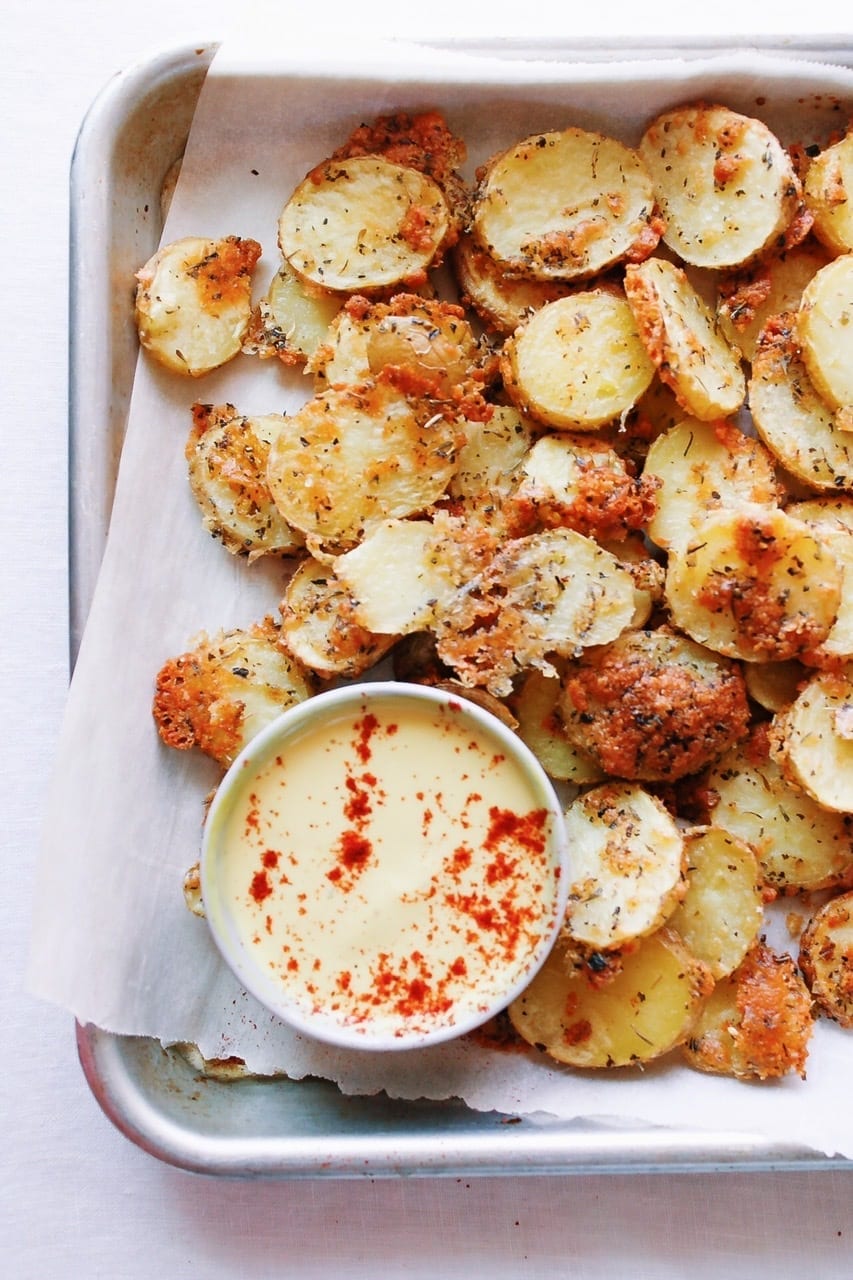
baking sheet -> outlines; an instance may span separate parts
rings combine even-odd
[[[365,94],[375,93],[377,83],[381,82],[387,99],[377,108],[372,106],[376,98],[371,98],[371,109],[387,110],[400,105],[413,106],[412,94],[429,92],[434,95],[433,102],[443,106],[449,97],[459,102],[459,110],[464,106],[471,108],[474,95],[478,95],[473,107],[479,110],[483,120],[483,137],[480,144],[485,148],[491,147],[494,136],[494,97],[502,98],[506,104],[518,102],[516,96],[521,88],[525,95],[523,109],[535,112],[552,112],[557,101],[565,108],[567,97],[577,97],[572,109],[572,118],[576,120],[585,112],[590,124],[601,118],[601,113],[606,113],[609,119],[614,105],[621,109],[620,127],[629,130],[636,128],[641,117],[637,110],[636,93],[614,92],[618,85],[604,83],[600,74],[594,76],[588,67],[571,68],[574,78],[573,87],[570,93],[566,94],[566,68],[560,65],[548,69],[548,74],[543,74],[538,66],[534,75],[529,66],[521,64],[513,69],[513,75],[506,77],[512,84],[507,84],[502,66],[499,79],[494,67],[478,64],[477,69],[478,75],[460,85],[457,80],[459,69],[455,59],[450,60],[454,65],[450,66],[443,55],[440,68],[435,68],[435,54],[418,51],[414,66],[406,66],[404,59],[398,59],[396,65],[401,84],[385,86],[385,77],[379,78],[379,64],[385,64],[386,54],[376,55],[375,66],[361,64],[358,80],[346,80],[347,93],[336,93],[332,107],[324,97],[325,109],[328,116],[323,127],[329,129],[329,138],[335,145],[347,131],[343,121],[347,119],[347,107],[350,113],[367,110]],[[41,985],[42,993],[53,999],[57,999],[75,1009],[79,1016],[90,1017],[95,1021],[114,1030],[158,1036],[164,1036],[162,1021],[155,1028],[136,1023],[129,1025],[129,1005],[126,997],[129,991],[135,1010],[133,1017],[137,1017],[139,1002],[145,1004],[148,997],[150,984],[146,974],[146,946],[135,949],[124,945],[126,938],[119,947],[113,942],[105,954],[103,945],[103,931],[97,948],[80,947],[79,928],[72,930],[77,936],[71,939],[64,937],[52,940],[52,945],[47,946],[44,934],[44,923],[47,918],[47,912],[42,918],[42,932],[40,937],[38,920],[36,931],[34,982],[37,988]],[[458,1091],[467,1097],[470,1105],[487,1109],[494,1106],[499,1095],[502,1105],[509,1104],[508,1110],[517,1110],[520,1102],[517,1079],[500,1083],[497,1094],[493,1092],[495,1081],[491,1079],[486,1094],[471,1089],[470,1082],[472,1078],[483,1076],[483,1065],[480,1061],[480,1051],[476,1049],[469,1054],[467,1047],[460,1046],[461,1051],[451,1069],[447,1062],[434,1063],[437,1080],[428,1081],[423,1067],[430,1068],[428,1063],[410,1061],[392,1082],[386,1073],[386,1063],[369,1064],[361,1055],[357,1062],[356,1078],[348,1077],[347,1073],[352,1064],[342,1063],[318,1062],[313,1046],[308,1046],[307,1057],[301,1060],[304,1065],[300,1067],[300,1059],[290,1065],[293,1074],[299,1074],[301,1070],[333,1075],[342,1080],[345,1087],[372,1091],[377,1077],[366,1080],[359,1074],[366,1068],[379,1068],[381,1082],[393,1092],[418,1094],[432,1091],[453,1094]],[[167,1020],[177,1018],[180,1023],[180,1029],[166,1030],[165,1039],[197,1038],[202,1042],[206,1051],[216,1056],[221,1052],[233,1047],[238,1038],[241,1049],[248,1047],[250,1060],[254,1056],[257,1065],[264,1066],[263,1055],[270,1046],[270,1029],[263,1019],[259,1020],[256,1011],[239,999],[239,993],[231,998],[237,1000],[236,1011],[223,1025],[225,1029],[218,1032],[219,1039],[216,1044],[205,1042],[205,1037],[187,1035],[187,1029],[192,1021],[193,1005],[198,1018],[200,1001],[206,1002],[214,993],[206,978],[200,983],[193,984],[194,992],[178,991],[174,987],[186,985],[187,970],[185,966],[186,954],[177,943],[178,934],[156,934],[169,939],[169,968],[174,977],[172,985],[169,990]],[[572,1076],[572,1097],[568,1105],[584,1116],[598,1113],[596,1109],[584,1109],[587,1092],[585,1085],[590,1083],[596,1091],[603,1084],[601,1096],[605,1098],[605,1109],[607,1113],[623,1117],[623,1122],[630,1125],[634,1119],[643,1119],[643,1108],[649,1104],[649,1100],[657,1093],[659,1104],[664,1093],[662,1115],[678,1130],[679,1124],[690,1124],[695,1118],[695,1089],[727,1082],[697,1081],[697,1077],[690,1074],[689,1096],[685,1101],[685,1110],[673,1104],[675,1100],[672,1085],[672,1073],[667,1069],[661,1072],[649,1072],[639,1079],[612,1078],[606,1083],[598,1079],[592,1083]],[[108,624],[111,617],[129,618],[136,619],[141,601],[149,602],[145,577],[145,565],[139,565],[138,536],[131,536],[122,543],[122,531],[119,526],[117,534],[115,528],[108,554],[108,562],[111,555],[117,568],[121,568],[125,578],[132,577],[131,589],[125,589],[123,599],[120,591],[123,584],[114,582],[107,588],[99,589],[101,604],[96,599],[96,620],[98,607],[104,610],[103,620]],[[180,413],[185,413],[185,404],[180,406],[176,403],[170,406],[169,423],[157,420],[146,397],[151,393],[157,396],[164,395],[168,399],[171,393],[170,387],[163,385],[163,379],[145,367],[142,374],[143,396],[142,402],[149,415],[143,418],[147,425],[148,434],[132,444],[139,443],[142,457],[146,455],[146,450],[153,450],[157,455],[157,467],[161,466],[168,453],[169,443],[173,445],[177,438],[182,446],[184,431],[179,427],[176,435],[172,423],[182,421]],[[767,1134],[769,1142],[784,1136],[785,1142],[803,1140],[827,1151],[834,1149],[835,1116],[827,1116],[824,1128],[816,1127],[817,1116],[808,1113],[804,1124],[796,1125],[796,1119],[803,1114],[803,1101],[806,1096],[797,1082],[791,1089],[766,1090],[763,1096],[782,1093],[790,1095],[789,1103],[781,1109],[786,1113],[782,1133]],[[207,595],[209,580],[205,577],[202,591],[194,595],[190,592],[191,599],[187,601],[181,588],[179,601],[174,600],[174,587],[171,591],[170,609],[166,610],[169,634],[161,651],[165,654],[176,652],[185,645],[187,636],[197,630],[200,624],[213,626],[230,619],[219,617],[212,623],[208,615],[199,612],[201,603],[208,604]],[[291,91],[287,111],[274,118],[280,122],[286,117],[288,126],[293,128],[293,108],[301,103],[301,108],[316,107],[318,88],[333,81],[340,88],[341,67],[331,63],[321,75],[315,66],[306,66],[292,75],[289,85]],[[68,732],[65,739],[73,745],[65,747],[71,754],[81,741],[96,739],[105,755],[111,749],[110,759],[114,759],[116,738],[112,737],[112,724],[109,732],[102,730],[90,701],[77,693],[78,706],[74,706],[75,691],[72,691],[69,719],[74,727],[75,733]],[[827,73],[799,68],[794,64],[788,64],[783,68],[775,68],[780,82],[784,80],[785,94],[795,94],[806,99],[806,111],[829,113],[829,118],[837,108],[825,96],[820,104],[814,103],[808,95],[808,86],[816,81],[826,88],[828,78]],[[731,1101],[712,1102],[710,1089],[703,1095],[708,1101],[708,1116],[717,1121],[711,1130],[719,1132],[719,1118],[725,1114],[726,1128],[742,1126],[745,1132],[754,1131],[757,1109],[755,1092],[743,1086],[733,1086],[743,1099],[743,1107],[731,1109]],[[97,993],[98,1006],[93,1014],[90,1003],[88,1012],[79,1003],[80,999],[78,986],[81,976],[87,980],[92,974],[93,966],[118,971],[121,976],[122,999],[116,1001],[106,989],[115,982],[102,984]],[[731,83],[741,86],[738,90],[745,100],[756,93],[756,65],[754,53],[726,60],[727,74],[735,77]],[[165,882],[164,887],[167,892],[174,889],[173,877],[178,875],[178,882],[186,866],[192,858],[179,851],[173,859],[161,849],[156,852],[156,857],[142,864],[148,871],[158,869],[157,873]],[[660,105],[671,100],[672,84],[666,85],[661,83],[662,68],[672,71],[672,63],[655,64],[651,63],[642,68],[642,74],[638,74],[640,82],[648,86],[654,98],[661,94]],[[298,176],[313,163],[323,145],[316,118],[312,115],[312,130],[310,142],[292,163]],[[224,96],[224,101],[233,103],[235,94],[245,103],[245,70],[238,75],[227,72],[227,67],[222,73],[222,79],[218,86]],[[701,86],[708,84],[708,77],[720,76],[721,70],[720,65],[708,67],[701,59],[698,64],[689,70],[690,94],[700,91]],[[102,909],[105,913],[95,921],[91,914],[91,903],[87,904],[90,908],[89,920],[97,926],[114,925],[115,920],[109,916],[114,903],[110,891],[103,895]],[[170,915],[157,912],[148,916],[148,932],[141,935],[146,944],[150,944],[153,926],[164,927],[173,923]],[[150,509],[151,494],[178,493],[180,488],[174,484],[175,476],[171,475],[169,488],[165,487],[165,476],[161,475],[150,487],[147,495]],[[113,859],[115,866],[102,868],[107,878],[107,885],[110,890],[118,887],[124,869],[121,859]],[[189,775],[181,778],[181,788],[195,788],[198,795],[198,786],[204,782],[203,765],[200,770],[193,764]],[[180,217],[190,218],[190,208],[185,205],[182,213],[180,199],[175,205],[175,216],[167,232],[169,239],[180,233]],[[122,470],[125,476],[129,473],[132,480],[140,474],[139,455],[126,451]],[[216,207],[223,216],[222,233],[234,227],[229,225],[224,211],[233,192],[221,192],[222,204],[215,200]],[[162,633],[163,615],[156,610],[150,610],[156,614],[156,626],[152,623],[152,634],[161,644],[165,641]],[[126,832],[122,832],[121,848],[123,856],[135,856],[137,846],[135,842],[127,840]],[[73,789],[69,790],[68,771],[61,776],[58,784],[59,800],[64,796],[67,801]],[[71,873],[65,877],[68,889],[74,887],[79,905],[80,885],[72,886],[78,874],[71,859]],[[259,233],[241,223],[239,227],[240,234],[257,234],[262,243],[269,240],[269,235]],[[235,602],[239,598],[241,606],[245,607],[248,602],[242,599],[239,586],[229,581],[226,585],[226,590],[233,589]],[[187,921],[183,917],[183,904],[179,899],[177,903],[179,910],[173,924],[183,927],[185,933]],[[219,399],[220,392],[205,381],[204,399]],[[510,129],[525,128],[521,121],[507,121],[505,110],[502,116],[502,124]],[[67,818],[67,805],[60,805],[54,811],[54,822]],[[97,670],[98,677],[102,678],[104,669],[102,655],[98,653],[97,660],[89,659]],[[221,126],[222,118],[229,118],[227,112],[223,115],[223,98],[216,103],[216,114]],[[135,829],[139,836],[151,840],[140,819]],[[156,520],[165,520],[166,516],[159,505],[155,503]],[[92,755],[91,748],[85,755],[84,768],[91,768]],[[150,667],[145,684],[146,703],[150,696]],[[286,192],[290,178],[286,173],[281,176],[282,190]],[[126,656],[113,653],[111,657],[119,668],[126,667],[118,658]],[[51,885],[57,884],[55,866],[50,865]],[[274,1044],[272,1061],[280,1065],[278,1057],[279,1047]],[[138,760],[134,761],[134,784],[138,785]],[[839,1039],[839,1052],[843,1060],[846,1042]],[[407,95],[404,102],[399,97],[402,85],[406,85]],[[481,105],[484,94],[488,96],[491,105],[487,108]],[[557,1072],[559,1083],[564,1090],[566,1077]],[[424,79],[424,65],[431,71],[432,78]],[[128,575],[126,571],[128,564],[134,564],[134,574]],[[809,1080],[809,1096],[813,1096],[817,1091]],[[620,82],[624,72],[624,67],[615,72]],[[242,411],[251,412],[251,407],[244,407],[246,401],[241,401]],[[152,474],[150,467],[140,472],[147,477]],[[78,667],[78,679],[74,682],[78,690],[81,684]],[[737,105],[730,92],[726,99]],[[523,1103],[526,1110],[531,1107],[529,1099]],[[268,113],[263,118],[268,125],[271,118]],[[221,153],[217,159],[217,167],[221,169]],[[80,785],[79,769],[74,780]],[[138,644],[138,637],[134,626],[134,641]],[[91,991],[85,996],[88,1003],[91,999]],[[252,73],[253,78],[259,74],[256,67]],[[544,127],[536,121],[531,127]],[[847,84],[845,80],[841,86],[847,92]],[[174,818],[169,819],[174,833]],[[495,77],[490,81],[484,71]],[[799,81],[793,72],[797,72],[801,75]],[[155,431],[163,431],[153,439]],[[48,833],[48,847],[51,833],[49,826]],[[172,519],[174,513],[168,512],[168,518]],[[228,207],[228,217],[234,216]],[[176,620],[172,616],[175,612],[179,615]],[[655,1082],[662,1087],[655,1090]],[[438,100],[439,90],[444,95]],[[173,995],[178,997],[176,1002],[172,1000]],[[112,672],[112,666],[107,666],[107,670]],[[80,842],[80,849],[87,847]],[[84,684],[84,692],[90,692]],[[218,594],[217,600],[225,598]],[[107,975],[114,979],[115,973]],[[253,162],[252,167],[257,167],[257,162]],[[122,605],[116,609],[117,601]],[[190,589],[193,583],[186,583]],[[104,966],[105,955],[108,963]],[[45,977],[46,968],[50,973]],[[150,553],[150,543],[146,550]],[[51,918],[51,928],[55,921]],[[49,847],[46,856],[50,857]],[[509,1073],[515,1077],[514,1070]],[[170,767],[175,763],[172,758]],[[234,575],[226,575],[229,579]],[[146,382],[153,385],[145,386]]]

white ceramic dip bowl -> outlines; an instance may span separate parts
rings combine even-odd
[[[522,991],[545,960],[563,920],[570,877],[561,804],[542,766],[517,735],[477,704],[430,687],[393,682],[355,684],[318,695],[285,712],[254,739],[233,763],[215,795],[206,822],[201,864],[202,894],[209,926],[225,960],[243,985],[273,1013],[306,1035],[337,1045],[374,1050],[408,1049],[456,1037],[484,1023]]]

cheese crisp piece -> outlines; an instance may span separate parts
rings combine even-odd
[[[316,543],[334,547],[352,545],[383,520],[421,513],[442,494],[455,468],[456,449],[461,440],[458,428],[438,414],[427,417],[430,407],[411,400],[384,381],[372,381],[359,386],[333,389],[316,396],[286,420],[286,426],[271,444],[266,475],[275,502],[285,520]]]
[[[758,434],[787,471],[814,490],[838,492],[853,490],[853,434],[839,426],[835,414],[814,388],[805,365],[795,331],[796,315],[787,313],[774,318],[762,332],[753,362],[748,392],[751,415]]]
[[[853,667],[848,666],[843,672],[826,672],[813,676],[788,709],[777,714],[774,729],[774,739],[778,744],[778,757],[784,774],[793,785],[802,789],[824,808],[840,813],[853,813]]]
[[[815,388],[831,409],[842,411],[841,424],[853,431],[853,253],[848,253],[822,268],[804,289],[797,315],[796,330],[801,347],[803,360]]]
[[[814,219],[813,226],[815,235],[834,253],[845,253],[853,251],[853,133],[849,132],[844,139],[828,147],[811,161],[804,183],[804,195],[806,204]]]
[[[762,252],[784,233],[800,209],[801,191],[789,156],[777,138],[764,123],[721,106],[696,104],[663,113],[647,128],[638,150],[653,180],[655,194],[665,221],[664,242],[686,263],[707,268],[727,268],[742,265]]]
[[[575,128],[533,135],[490,160],[476,194],[472,228],[475,241],[510,274],[540,280],[574,280],[588,278],[625,259],[645,257],[658,241],[651,177],[636,152],[613,138]]]
[[[566,831],[573,858],[565,928],[570,939],[597,949],[613,949],[652,932],[660,926],[685,894],[684,841],[677,825],[662,803],[635,783],[607,782],[586,791],[571,804],[565,816]]]
[[[745,395],[745,380],[738,351],[730,346],[720,331],[713,313],[690,284],[684,271],[665,259],[651,258],[644,263],[627,266],[625,276],[625,291],[636,321],[640,336],[661,378],[672,390],[686,412],[703,421],[732,416],[742,405]]]
[[[632,311],[621,291],[602,289],[582,291],[543,306],[526,320],[504,345],[501,364],[505,388],[518,409],[546,425],[577,430],[594,429],[621,417],[638,401],[653,380],[654,367],[641,340]]]
[[[467,685],[483,686],[498,697],[510,694],[516,674],[530,665],[551,674],[555,670],[548,655],[570,655],[587,645],[608,642],[632,623],[636,605],[633,578],[615,557],[588,538],[567,529],[557,529],[506,542],[489,566],[453,595],[440,616],[436,630],[439,655]]]
[[[284,258],[301,277],[326,289],[347,292],[373,291],[404,283],[422,283],[428,269],[439,263],[451,230],[450,212],[440,187],[427,175],[377,156],[359,156],[322,164],[296,187],[279,218],[279,244]]]
[[[811,919],[800,940],[799,960],[801,969],[812,996],[822,1012],[844,1027],[853,1027],[853,892],[839,895],[823,905]]]
[[[664,928],[645,939],[621,959],[617,975],[600,985],[591,983],[585,972],[573,966],[570,940],[559,943],[527,989],[510,1005],[509,1014],[513,1027],[528,1044],[538,1047],[558,1062],[582,1069],[626,1067],[652,1061],[686,1040],[713,985],[708,968],[691,953],[676,931]]]
[[[713,513],[697,524],[691,541],[671,551],[666,580],[666,595],[674,624],[698,641],[722,654],[747,661],[808,659],[818,653],[836,620],[841,600],[841,571],[823,540],[809,526],[779,510],[744,506],[739,509]]]
[[[252,314],[252,276],[262,248],[256,241],[231,236],[218,240],[187,237],[163,246],[137,273],[135,316],[140,343],[158,362],[177,373],[198,377],[224,364],[239,352]]]

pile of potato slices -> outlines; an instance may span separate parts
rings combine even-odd
[[[233,555],[282,559],[281,594],[253,628],[206,634],[157,675],[153,714],[165,744],[204,750],[225,768],[267,719],[332,682],[363,677],[384,659],[399,679],[441,684],[491,709],[521,735],[565,793],[575,871],[564,928],[546,966],[509,1009],[502,1029],[564,1064],[581,1069],[641,1065],[676,1051],[698,1069],[752,1080],[804,1073],[815,1016],[853,1026],[853,164],[853,134],[786,149],[764,123],[719,104],[688,103],[649,121],[635,146],[568,124],[512,143],[465,181],[466,147],[439,112],[391,115],[362,126],[300,181],[281,208],[274,277],[259,299],[251,284],[262,247],[253,240],[188,238],[165,246],[138,274],[137,319],[142,347],[171,370],[196,379],[238,355],[302,371],[305,403],[291,413],[247,417],[233,404],[188,405],[187,474],[205,528]],[[772,901],[783,900],[784,937],[770,944]]]

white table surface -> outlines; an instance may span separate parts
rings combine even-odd
[[[68,165],[77,129],[89,102],[116,71],[159,50],[227,37],[231,22],[262,21],[265,4],[234,5],[233,0],[150,0],[132,7],[105,0],[4,0],[0,304],[3,422],[0,580],[3,753],[0,781],[6,818],[0,899],[6,977],[0,992],[6,1045],[2,1075],[2,1193],[0,1197],[0,1273],[13,1279],[138,1278],[156,1272],[177,1277],[371,1277],[542,1276],[664,1278],[727,1276],[849,1277],[853,1272],[853,1178],[845,1171],[460,1180],[243,1182],[208,1178],[169,1168],[139,1151],[116,1132],[94,1103],[77,1064],[71,1017],[26,995],[24,971],[42,803],[67,684],[66,394]],[[713,3],[704,14],[660,0],[654,10],[615,1],[561,18],[547,1],[482,4],[490,35],[835,33],[852,30],[849,4]],[[385,0],[350,7],[327,0],[315,13],[322,22],[368,23],[386,34],[473,35],[479,30],[473,3],[432,0],[415,14]],[[312,7],[300,3],[294,22],[309,22]]]

